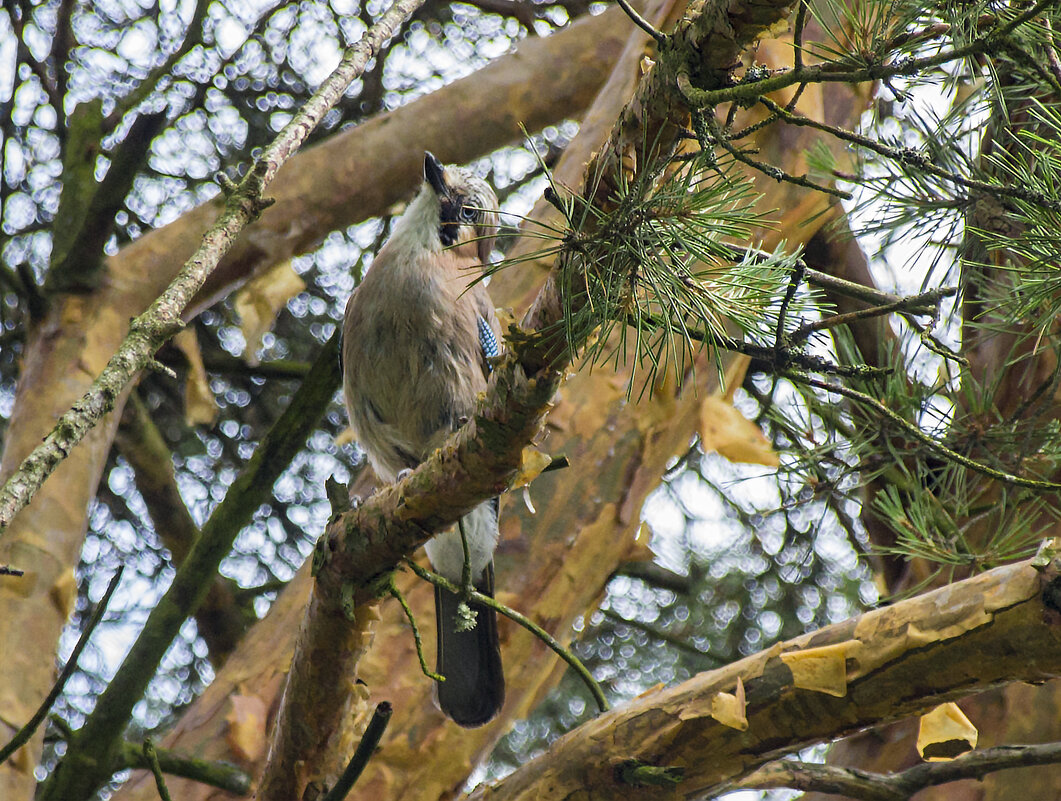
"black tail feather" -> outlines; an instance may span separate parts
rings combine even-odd
[[[468,604],[477,614],[475,627],[468,631],[455,631],[459,596],[435,586],[435,593],[438,642],[437,671],[447,679],[436,684],[438,702],[443,712],[458,725],[470,728],[484,725],[499,712],[504,700],[504,681],[498,637],[496,613],[491,609],[472,602]],[[493,596],[493,566],[489,565],[475,589],[484,594]]]

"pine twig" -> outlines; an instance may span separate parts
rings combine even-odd
[[[899,426],[913,438],[933,449],[944,458],[995,480],[1014,485],[1042,491],[1061,491],[1061,483],[1026,478],[992,468],[955,451],[934,438],[920,428],[869,395],[839,384],[830,383],[814,378],[788,372],[787,377],[825,391],[837,394],[871,407],[879,414]]]
[[[543,642],[571,667],[575,670],[587,686],[594,698],[600,711],[604,712],[608,710],[609,706],[599,685],[581,661],[547,632],[525,616],[489,596],[473,590],[469,593],[470,600],[492,609],[522,626]],[[407,560],[408,565],[416,575],[432,584],[450,592],[459,593],[460,588],[443,577],[418,565],[411,560]]]

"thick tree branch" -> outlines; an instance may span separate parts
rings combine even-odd
[[[256,272],[311,247],[328,232],[382,213],[415,185],[421,160],[409,156],[429,147],[448,161],[468,161],[520,137],[519,120],[535,131],[582,112],[613,69],[627,35],[617,9],[578,22],[552,36],[531,40],[472,75],[297,154],[275,184],[277,203],[235,244],[195,301],[186,318]],[[63,296],[28,341],[16,403],[4,441],[2,476],[9,476],[98,373],[119,344],[131,315],[145,307],[165,288],[219,207],[215,202],[193,210],[174,223],[145,235],[108,260],[108,281],[90,296]],[[9,647],[3,650],[4,676],[20,686],[25,697],[43,697],[54,680],[48,661],[36,658],[42,643],[53,642],[68,614],[49,600],[81,546],[87,509],[110,449],[115,421],[109,420],[80,445],[0,540],[0,561],[16,566],[33,562],[38,576],[30,598],[5,583],[0,588],[0,637]],[[39,736],[27,748],[27,756],[0,765],[0,796],[23,797],[36,783],[32,769],[42,748]],[[285,652],[260,645],[252,666],[239,659],[246,676]],[[1,699],[0,720],[20,720],[32,713]],[[458,108],[462,119],[461,137],[447,137]],[[215,740],[218,756],[229,756],[223,735]],[[44,552],[38,531],[51,531]],[[189,783],[183,794],[201,792]],[[285,630],[297,630],[297,617]],[[265,694],[268,683],[254,688]]]
[[[353,79],[361,73],[373,55],[422,0],[399,0],[344,58],[332,75],[261,156],[238,190],[234,191],[221,218],[207,234],[199,256],[188,263],[168,289],[132,327],[130,335],[94,386],[99,388],[96,414],[75,418],[82,426],[81,435],[108,410],[122,387],[180,324],[180,314],[238,232],[261,212],[262,192],[283,162],[292,155]],[[109,777],[116,763],[116,746],[133,706],[146,687],[157,661],[140,659],[135,646],[126,663],[138,669],[126,671],[127,681],[112,680],[69,752],[44,789],[44,797],[69,801],[88,797]],[[201,600],[202,589],[185,596],[176,579],[165,599],[156,606],[151,615],[166,630],[179,625],[189,611],[187,602]],[[156,651],[160,659],[175,631],[166,631],[152,637],[141,636],[136,645],[140,651]],[[42,472],[35,484],[21,484],[29,491],[15,496],[24,505],[47,472]],[[52,468],[80,437],[75,437],[65,448],[53,446]],[[201,589],[217,568],[199,571],[196,582]],[[199,552],[206,551],[205,563],[218,562],[227,548],[219,555],[204,546]],[[190,555],[184,566],[186,575],[201,566]],[[65,427],[72,428],[75,421],[68,421]]]
[[[315,561],[317,584],[299,635],[259,797],[264,801],[300,796],[314,769],[328,762],[328,748],[347,706],[331,692],[324,696],[318,688],[348,686],[370,638],[368,627],[376,602],[373,579],[389,571],[436,532],[453,523],[479,503],[505,490],[518,470],[523,449],[536,435],[576,343],[561,342],[553,335],[566,311],[554,276],[563,268],[564,253],[523,321],[524,332],[509,340],[509,356],[494,370],[486,399],[472,420],[407,478],[378,492],[364,504],[335,520],[318,543]],[[652,71],[614,125],[611,141],[585,169],[583,194],[596,203],[610,196],[608,186],[627,146],[650,140],[666,154],[683,135],[683,114],[670,72]],[[722,68],[758,35],[787,15],[791,7],[782,3],[760,12],[750,21],[743,19],[744,7],[735,3],[711,7],[711,24],[703,21],[704,5],[691,6],[674,38],[682,42],[687,57],[713,47],[721,50]],[[338,638],[345,616],[356,622],[354,632]],[[738,24],[732,25],[726,14],[731,11]]]
[[[725,790],[729,781],[786,753],[888,720],[919,714],[943,702],[1012,681],[1039,681],[1061,675],[1061,619],[1049,600],[1059,580],[1057,562],[1041,573],[1028,562],[1005,567],[802,636],[722,668],[704,673],[676,687],[653,691],[582,726],[557,741],[544,754],[493,786],[479,788],[470,798],[499,801],[563,799],[568,797],[648,800],[674,797],[674,788],[629,787],[617,782],[615,767],[625,760],[686,768],[677,792],[685,798],[700,798]],[[734,693],[739,678],[745,688],[747,728],[731,728],[712,717],[720,693]],[[838,682],[813,689],[804,682],[823,664],[830,664]]]

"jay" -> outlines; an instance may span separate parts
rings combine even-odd
[[[497,225],[497,197],[486,182],[464,167],[444,166],[430,153],[425,154],[423,186],[394,225],[390,236],[346,306],[342,350],[344,398],[351,425],[376,474],[385,482],[394,482],[402,472],[416,467],[474,412],[478,394],[486,389],[491,357],[499,355],[500,328],[484,284],[470,285],[490,254]],[[505,696],[495,611],[473,604],[477,620],[472,630],[457,630],[458,596],[436,587],[437,670],[446,680],[437,685],[437,699],[444,714],[465,728],[483,725],[497,714]],[[498,537],[498,501],[495,497],[468,513],[459,526],[435,535],[425,547],[435,571],[459,585],[466,561],[461,529],[468,546],[472,581],[478,592],[493,595],[493,553]]]

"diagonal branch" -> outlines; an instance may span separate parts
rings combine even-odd
[[[85,395],[60,420],[44,440],[25,460],[0,490],[0,533],[75,445],[111,410],[120,392],[152,358],[155,351],[181,327],[182,312],[238,236],[268,205],[262,194],[284,162],[294,154],[323,117],[403,21],[424,0],[398,0],[345,56],[339,66],[263,153],[236,190],[231,193],[222,214],[205,234],[201,245],[162,295],[134,321],[123,343]]]
[[[216,578],[218,566],[231,549],[233,541],[261,504],[267,501],[273,484],[302,446],[332,398],[339,381],[337,335],[322,348],[309,376],[231,487],[202,528],[201,534],[181,564],[170,586],[149,615],[143,629],[82,728],[68,739],[68,752],[45,787],[41,797],[66,800],[86,797],[114,771],[123,765],[118,752],[122,735],[132,712],[185,619],[194,612]]]
[[[403,481],[382,489],[361,505],[335,519],[318,543],[314,561],[317,583],[301,627],[273,737],[271,756],[258,794],[261,801],[301,797],[304,786],[328,771],[329,747],[351,702],[337,688],[352,690],[358,662],[371,640],[370,627],[377,603],[375,578],[392,570],[435,532],[453,523],[479,503],[504,491],[519,470],[523,449],[538,433],[573,350],[580,345],[552,335],[568,311],[557,277],[572,256],[564,250],[519,329],[511,332],[509,355],[494,370],[485,400],[471,421]],[[660,153],[669,152],[683,137],[685,114],[673,80],[679,59],[671,51],[666,69],[655,69],[643,81],[613,127],[611,138],[584,171],[582,194],[593,203],[605,202],[626,148],[651,139]],[[791,5],[782,1],[762,7],[749,19],[741,2],[693,3],[671,40],[686,59],[703,59],[723,73],[738,54],[765,30],[788,15]]]
[[[1027,562],[997,569],[796,638],[722,668],[702,673],[675,687],[652,690],[554,741],[547,752],[491,787],[481,786],[470,798],[497,801],[552,801],[575,796],[586,800],[626,798],[648,801],[675,797],[675,788],[628,787],[621,782],[616,767],[629,760],[654,766],[685,766],[677,794],[684,798],[708,798],[731,789],[740,776],[789,752],[885,721],[922,713],[941,703],[1012,681],[1039,681],[1061,675],[1061,638],[1050,598],[1058,581],[1057,562],[1041,573]],[[744,686],[744,723],[717,713],[721,694],[733,697],[739,681]],[[840,681],[832,686],[814,685],[810,678],[830,660]],[[898,796],[883,792],[860,796],[879,801],[897,801]],[[1043,762],[1057,760],[1055,753],[1039,755]],[[936,766],[918,766],[929,774]]]
[[[208,0],[196,0],[196,4],[183,41],[167,58],[134,88],[119,100],[112,112],[107,116],[104,122],[106,130],[113,130],[124,114],[135,108],[153,93],[165,77],[170,75],[179,62],[198,45],[204,42],[204,26],[209,5]]]

